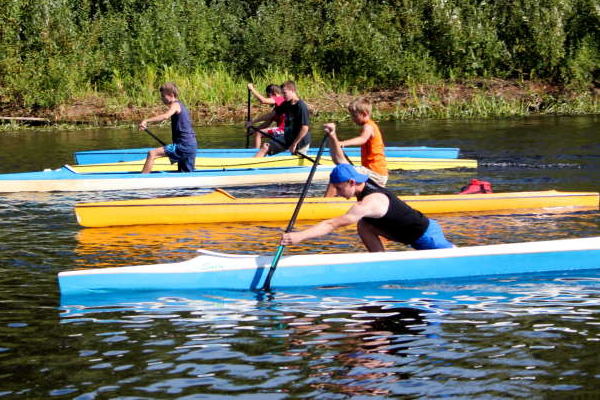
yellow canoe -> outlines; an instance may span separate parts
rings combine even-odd
[[[95,227],[133,225],[240,222],[279,221],[289,221],[297,204],[297,198],[236,198],[223,190],[219,189],[208,194],[195,196],[87,203],[81,203],[74,206],[78,223],[86,227]],[[403,200],[413,207],[427,214],[459,212],[476,212],[510,210],[515,213],[521,210],[566,208],[571,209],[598,209],[599,196],[598,192],[562,192],[552,190],[548,191],[503,193],[486,194],[401,196]],[[321,198],[306,198],[298,216],[300,220],[317,220],[330,218],[343,214],[356,202],[342,198]]]
[[[299,156],[270,156],[272,157],[256,158],[251,157],[245,158],[235,157],[229,158],[207,157],[200,157],[196,158],[195,168],[198,170],[209,169],[252,168],[279,167],[306,166],[312,166],[312,162]],[[444,159],[397,157],[388,157],[387,161],[389,170],[426,170],[460,168],[467,168],[472,169],[477,168],[477,161],[468,159]],[[101,164],[74,165],[70,168],[79,173],[124,172],[134,172],[142,170],[145,160]],[[153,171],[162,171],[177,170],[177,164],[171,164],[168,158],[158,158],[154,164]],[[334,165],[330,156],[321,157],[321,165]],[[360,165],[360,157],[350,157],[353,163]]]

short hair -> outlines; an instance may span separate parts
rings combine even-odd
[[[371,116],[372,108],[372,104],[367,98],[363,97],[359,97],[348,104],[347,108],[349,112],[353,115],[357,115],[361,113],[364,113]]]
[[[266,91],[267,95],[277,94],[281,94],[281,87],[275,84],[270,84],[266,87]]]
[[[296,91],[296,86],[294,82],[290,80],[287,81],[282,84],[282,88],[286,88],[291,90]]]
[[[173,97],[178,98],[179,90],[177,86],[174,82],[167,82],[169,83],[164,83],[159,89],[161,94],[165,94],[175,96]]]

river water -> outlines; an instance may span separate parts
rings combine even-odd
[[[180,261],[193,257],[197,248],[240,253],[273,253],[284,225],[264,223],[253,226],[237,224],[162,226],[90,229],[78,227],[72,209],[76,202],[196,194],[203,190],[174,189],[124,192],[0,194],[0,397],[13,399],[221,399],[234,397],[264,399],[305,398],[334,399],[386,397],[408,399],[424,398],[531,399],[544,398],[597,399],[600,382],[600,270],[564,274],[557,273],[338,287],[279,290],[268,297],[245,291],[169,292],[127,294],[72,303],[59,297],[56,273],[79,267],[117,266]],[[380,124],[388,145],[461,147],[461,157],[478,159],[479,170],[411,171],[391,174],[389,186],[399,194],[455,193],[473,177],[492,181],[494,191],[548,190],[598,191],[600,178],[600,116],[581,116],[505,120],[404,122]],[[600,233],[598,211],[552,210],[541,213],[454,214],[435,216],[451,240],[459,246],[595,236]],[[133,129],[88,129],[72,131],[31,130],[0,131],[0,172],[34,171],[72,163],[73,151],[110,148],[154,146],[153,139]],[[286,249],[286,254],[363,251],[353,229],[345,229],[318,240]],[[197,128],[201,147],[241,147],[244,143],[240,131],[231,127]],[[229,190],[236,196],[298,196],[301,185],[277,185]],[[354,126],[342,125],[339,136],[346,137],[356,132]],[[324,184],[313,184],[309,194],[318,196],[324,191]],[[153,130],[167,140],[167,127]],[[315,143],[322,134],[315,128]],[[402,251],[401,244],[388,247]]]

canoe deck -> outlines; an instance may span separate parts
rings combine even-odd
[[[297,198],[236,198],[222,189],[208,194],[196,196],[101,202],[76,204],[75,209],[76,219],[82,226],[89,227],[165,224],[244,222],[289,221],[298,200]],[[549,210],[558,208],[585,209],[598,209],[600,195],[596,192],[562,192],[551,190],[548,191],[482,194],[402,196],[402,200],[423,213],[430,214],[458,212],[484,212],[506,210],[528,212],[533,209]],[[322,198],[306,198],[298,216],[299,220],[318,220],[330,218],[344,214],[356,201],[342,198]]]
[[[248,157],[235,157],[231,158],[213,157],[197,157],[195,163],[195,168],[199,170],[210,169],[255,168],[280,167],[312,166],[312,161],[299,156],[275,156],[258,158]],[[386,157],[387,165],[389,170],[436,170],[441,169],[464,168],[472,169],[477,168],[477,161],[466,159],[444,159],[397,157]],[[146,158],[138,160],[112,163],[76,165],[72,166],[73,170],[79,173],[129,172],[138,172],[142,170]],[[177,164],[171,164],[168,158],[162,157],[155,160],[152,171],[177,171]],[[331,157],[323,156],[320,161],[321,165],[333,166],[334,162]],[[360,165],[360,157],[350,157],[353,163]]]
[[[446,279],[450,278],[557,271],[567,271],[600,268],[600,237],[585,238],[479,246],[434,250],[369,253],[294,255],[281,258],[272,281],[274,288],[295,287],[304,287],[415,280]],[[203,289],[229,289],[256,290],[262,287],[273,257],[260,255],[229,255],[204,251],[203,255],[178,263],[68,271],[59,273],[58,278],[61,295],[86,294],[90,295],[118,291],[174,290]]]
[[[79,173],[69,166],[65,166],[59,169],[36,172],[5,174],[0,174],[0,192],[102,191],[109,190],[159,189],[164,188],[190,187],[197,188],[230,187],[256,185],[267,185],[287,183],[304,183],[308,177],[311,167],[242,168],[224,170],[214,169],[183,173],[165,171],[148,174],[119,172],[105,173]],[[333,166],[318,166],[312,181],[327,181],[331,170]]]
[[[90,164],[111,163],[144,159],[151,148],[134,148],[130,149],[118,149],[100,150],[82,151],[74,153],[74,158],[76,163],[81,165]],[[452,159],[458,158],[460,150],[459,148],[450,148],[419,146],[406,147],[398,146],[386,146],[385,151],[388,157],[437,158]],[[245,149],[235,148],[223,149],[209,148],[207,149],[201,148],[197,150],[197,157],[252,157],[257,151],[257,149]],[[356,156],[360,155],[360,147],[346,147],[345,152],[350,156]],[[310,156],[315,156],[318,149],[310,148],[308,154]],[[292,154],[287,152],[283,152],[278,155],[288,156]]]

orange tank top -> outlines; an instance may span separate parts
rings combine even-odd
[[[383,176],[388,176],[387,164],[385,159],[383,138],[377,124],[370,119],[364,125],[370,125],[373,129],[373,134],[369,140],[361,146],[361,165]]]

